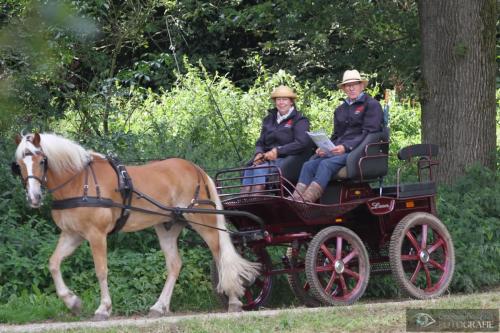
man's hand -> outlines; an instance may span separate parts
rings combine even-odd
[[[315,152],[318,156],[322,157],[326,156],[326,153],[322,150],[319,148],[317,148]]]
[[[275,160],[278,158],[277,148],[274,148],[264,154],[264,157],[265,159],[270,161]]]
[[[334,147],[331,151],[334,155],[338,155],[343,154],[346,152],[345,147],[345,146],[341,144],[342,145],[338,145]]]

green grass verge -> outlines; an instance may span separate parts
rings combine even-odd
[[[242,313],[232,316],[221,314],[221,319],[214,314],[210,315],[189,316],[184,319],[164,318],[149,322],[142,322],[140,327],[122,323],[118,320],[105,324],[106,328],[98,328],[82,323],[77,323],[81,328],[67,327],[63,329],[51,330],[49,332],[99,333],[104,332],[112,333],[125,332],[165,332],[216,333],[221,332],[228,333],[309,332],[405,332],[405,309],[410,308],[447,309],[497,309],[500,302],[500,288],[486,293],[445,296],[434,300],[420,301],[409,301],[378,303],[360,303],[347,307],[332,307],[312,309],[301,308],[289,309],[281,312],[275,311],[251,312]],[[7,328],[0,325],[0,331]],[[16,329],[22,329],[19,325]]]

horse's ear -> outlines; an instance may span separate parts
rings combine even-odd
[[[17,145],[19,145],[22,140],[22,136],[20,134],[16,134],[15,139],[16,146]]]
[[[37,131],[34,135],[32,142],[35,147],[40,147],[40,140],[41,140],[40,136],[38,132]]]

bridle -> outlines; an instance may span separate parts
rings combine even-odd
[[[42,188],[43,189],[47,188],[47,180],[48,164],[48,160],[46,156],[42,153],[40,152],[36,154],[38,155],[42,155],[43,157],[40,163],[44,164],[43,165],[43,174],[41,178],[34,175],[29,175],[26,177],[22,177],[21,170],[19,164],[16,162],[12,162],[11,165],[11,169],[12,173],[16,176],[19,176],[22,180],[24,187],[26,187],[26,185],[29,179],[34,179],[39,182]],[[30,152],[25,154],[25,156],[33,156],[34,154]]]

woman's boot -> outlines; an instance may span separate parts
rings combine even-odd
[[[321,197],[323,193],[323,189],[318,183],[314,182],[312,182],[307,188],[303,195],[305,202],[309,202],[313,203],[315,202]]]
[[[308,185],[298,182],[295,188],[295,190],[292,195],[292,199],[296,201],[302,200],[303,193],[306,191]]]

